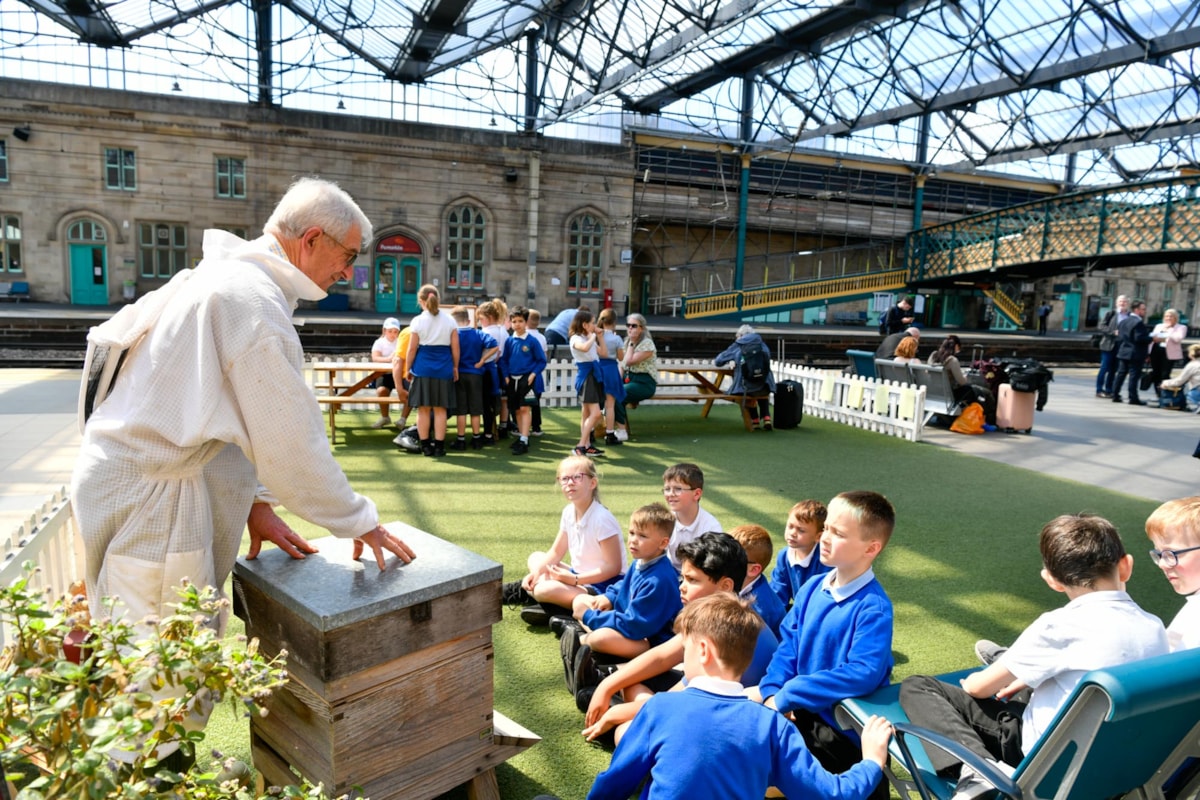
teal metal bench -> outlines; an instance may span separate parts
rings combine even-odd
[[[887,359],[874,359],[874,366],[876,377],[880,380],[885,380],[900,384],[915,384],[907,362],[903,363]]]
[[[934,745],[973,767],[1005,797],[1017,799],[1092,800],[1125,797],[1146,800],[1195,797],[1200,778],[1200,666],[1200,648],[1086,673],[1043,736],[1032,748],[1010,777],[956,742],[911,724],[898,703],[898,683],[867,696],[843,701],[835,711],[842,726],[859,730],[872,713],[892,720],[897,732],[890,747],[891,755],[908,773],[902,776],[891,766],[884,772],[903,799],[916,795],[926,800],[950,798],[955,786],[935,773],[923,748]],[[972,670],[938,676],[943,681],[955,684]]]
[[[847,349],[845,352],[855,373],[859,376],[867,378],[876,378],[875,361],[875,356],[873,352],[851,349]]]

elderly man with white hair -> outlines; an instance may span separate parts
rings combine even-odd
[[[348,194],[332,183],[308,177],[293,184],[270,216],[262,236],[250,242],[217,229],[205,231],[202,261],[92,331],[88,342],[124,352],[124,362],[110,392],[88,417],[72,482],[72,505],[86,549],[86,582],[93,615],[104,613],[101,597],[119,597],[117,608],[134,619],[169,613],[181,581],[220,588],[230,573],[249,517],[254,554],[265,537],[297,557],[312,550],[257,499],[277,499],[300,517],[354,542],[355,558],[369,545],[383,570],[386,550],[407,563],[413,551],[380,526],[374,502],[354,492],[331,454],[321,414],[304,379],[302,349],[291,318],[299,299],[320,300],[333,283],[348,276],[364,242],[371,240],[372,225]]]
[[[876,358],[883,359],[893,359],[897,347],[904,338],[911,336],[919,342],[921,334],[921,330],[916,327],[909,327],[903,330],[893,333],[884,338],[875,353]]]

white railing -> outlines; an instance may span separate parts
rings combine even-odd
[[[920,441],[924,422],[925,388],[909,384],[902,384],[796,365],[773,362],[772,369],[777,381],[793,379],[804,386],[804,414],[916,442]]]
[[[804,386],[804,414],[912,441],[920,441],[923,427],[925,389],[911,384],[900,384],[774,361],[771,368],[777,380],[796,380]],[[575,407],[579,403],[574,387],[576,371],[573,361],[566,359],[553,359],[543,373],[546,390],[541,399],[542,407]],[[680,383],[680,393],[694,394],[694,379],[685,374],[661,372],[656,397],[645,404],[667,404],[688,402],[671,400],[672,386]],[[708,359],[660,359],[660,365],[669,367],[712,366]],[[338,379],[357,381],[367,372],[342,371]],[[376,410],[377,406],[365,405],[346,405],[348,409]],[[369,357],[338,359],[353,362],[369,362]],[[314,390],[323,388],[312,378]]]
[[[83,577],[84,557],[81,540],[77,533],[66,488],[55,492],[46,502],[25,521],[0,541],[0,585],[7,586],[23,574],[23,563],[33,561],[39,569],[30,581],[30,588],[43,593],[51,601],[66,595],[71,584]],[[0,648],[11,638],[4,626],[0,625]]]

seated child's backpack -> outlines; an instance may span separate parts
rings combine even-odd
[[[950,427],[950,431],[965,434],[984,434],[984,413],[981,403],[969,403]]]
[[[761,342],[756,341],[741,346],[741,351],[739,367],[743,385],[743,394],[756,394],[765,391],[768,385],[768,378],[770,367],[765,348]]]
[[[1174,389],[1162,387],[1160,391],[1158,402],[1159,407],[1178,410],[1187,410],[1187,402],[1186,395],[1182,387]]]

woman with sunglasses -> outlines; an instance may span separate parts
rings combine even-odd
[[[625,383],[625,398],[623,403],[618,403],[614,409],[616,438],[623,442],[628,440],[626,407],[636,407],[639,402],[653,397],[657,390],[657,350],[644,316],[637,313],[627,315],[627,337],[624,343],[622,365]]]

